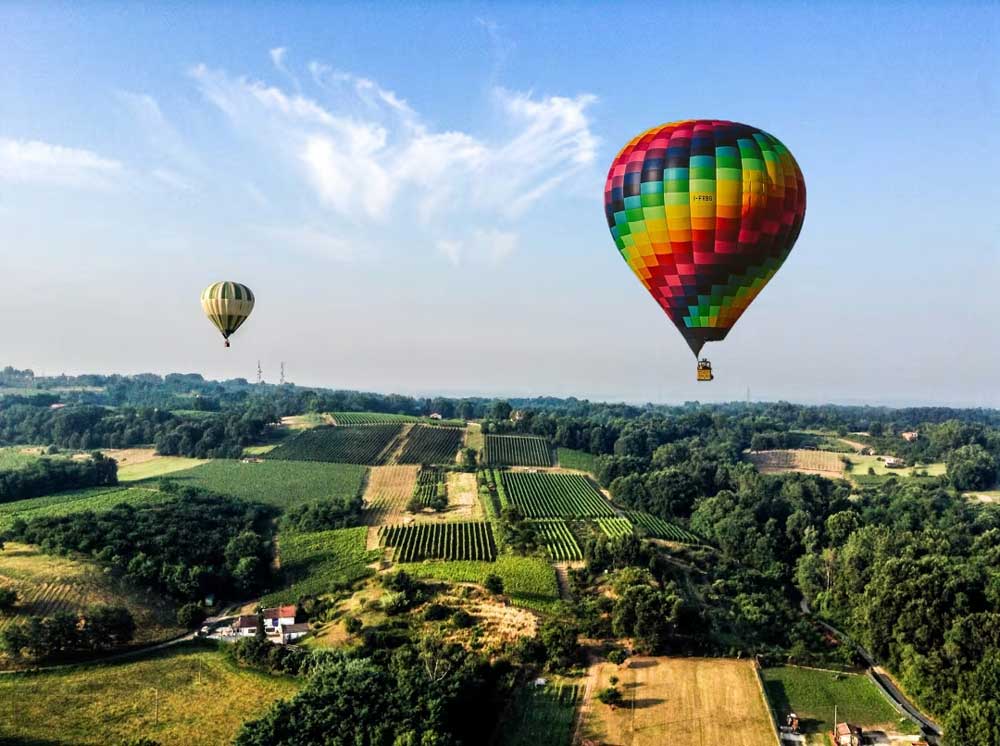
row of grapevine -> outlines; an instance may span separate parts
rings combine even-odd
[[[524,472],[501,472],[499,481],[511,503],[527,518],[586,518],[615,517],[614,512],[607,501],[590,480],[580,475]]]
[[[454,463],[464,436],[464,430],[456,428],[436,427],[430,427],[423,425],[415,425],[411,431],[398,459],[399,463],[412,464]]]
[[[399,414],[368,412],[335,412],[330,414],[337,425],[362,425],[408,423],[419,423],[432,426],[458,428],[464,428],[466,424],[464,420],[456,419],[438,419],[434,418]]]
[[[480,560],[493,561],[496,557],[496,544],[490,522],[470,522],[438,523],[423,523],[398,526],[382,526],[379,531],[380,545],[395,549],[394,559],[399,562],[417,562],[427,559],[460,560]]]
[[[421,469],[417,478],[412,497],[426,507],[431,507],[443,500],[447,502],[447,486],[445,480],[445,473],[442,469],[430,467]]]
[[[653,515],[639,511],[626,511],[626,515],[635,525],[640,527],[647,536],[683,543],[698,543],[702,541],[696,534]]]
[[[583,558],[581,549],[567,522],[563,520],[539,520],[531,522],[531,526],[535,529],[539,542],[544,546],[549,557],[557,561],[575,561]]]
[[[284,460],[315,461],[377,465],[384,462],[402,431],[402,425],[370,425],[366,426],[324,426],[302,431],[297,435],[287,440],[264,456],[270,460]]]
[[[626,518],[615,517],[617,518],[599,518],[596,522],[601,531],[608,537],[614,539],[633,534],[633,524]]]
[[[488,465],[496,466],[513,465],[547,467],[552,465],[551,445],[543,438],[531,436],[513,436],[486,434],[483,453],[483,462]]]

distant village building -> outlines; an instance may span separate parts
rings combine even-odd
[[[849,723],[843,722],[837,724],[833,734],[835,746],[861,746],[862,742],[863,732],[861,727]]]
[[[919,431],[907,431],[901,433],[901,436],[905,441],[910,442],[916,441],[919,437]]]

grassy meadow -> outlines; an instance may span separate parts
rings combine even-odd
[[[105,746],[143,735],[163,744],[191,746],[217,746],[230,743],[245,720],[261,715],[273,701],[294,696],[300,684],[295,679],[268,675],[236,667],[224,652],[206,643],[188,643],[145,657],[112,664],[82,665],[48,672],[0,676],[0,741],[49,746]]]
[[[405,565],[405,570],[415,576],[454,582],[467,582],[481,584],[489,574],[495,573],[503,579],[504,594],[510,597],[515,605],[540,611],[550,611],[559,600],[559,592],[554,568],[546,561],[541,558],[500,555],[495,562],[477,561],[430,561]]]
[[[561,447],[557,449],[559,467],[567,469],[577,470],[594,473],[596,468],[596,456],[582,451]]]

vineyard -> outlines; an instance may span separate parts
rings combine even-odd
[[[701,539],[693,533],[666,521],[656,516],[640,511],[626,511],[625,515],[648,536],[682,543],[700,543]]]
[[[486,434],[483,452],[483,463],[494,466],[515,465],[546,467],[552,466],[551,448],[545,439],[539,437],[496,435]]]
[[[17,519],[30,520],[39,517],[54,517],[87,511],[100,512],[122,503],[137,505],[160,501],[169,498],[166,494],[154,489],[121,487],[115,488],[97,487],[0,504],[0,530],[6,529]]]
[[[454,463],[464,436],[464,430],[455,428],[437,427],[430,427],[423,425],[416,425],[411,431],[398,459],[399,463],[412,464]]]
[[[402,431],[402,425],[382,425],[356,426],[343,427],[337,426],[324,426],[302,431],[265,455],[265,459],[274,460],[315,461],[360,464],[380,464],[384,462]]]
[[[596,522],[601,531],[608,537],[612,539],[616,539],[633,534],[633,524],[628,518],[599,518]]]
[[[814,450],[791,450],[775,450],[752,452],[746,455],[749,459],[761,473],[777,473],[791,471],[816,474],[832,477],[842,476],[844,469],[840,454]]]
[[[453,428],[464,428],[466,424],[464,420],[456,419],[440,419],[398,414],[363,412],[335,412],[331,415],[336,425],[367,425],[417,423],[433,426]]]
[[[294,533],[283,533],[279,540],[279,555],[281,563],[281,570],[285,577],[286,587],[264,597],[261,604],[268,606],[284,603],[294,603],[303,595],[317,595],[334,591],[339,586],[345,586],[374,573],[367,565],[379,558],[380,552],[366,550],[367,527],[357,527],[316,532]]]
[[[616,516],[605,498],[587,478],[578,475],[522,472],[500,472],[498,490],[502,506],[506,499],[527,518],[595,518]]]
[[[531,685],[521,689],[510,716],[505,719],[503,731],[500,741],[500,746],[535,746],[542,743],[548,746],[571,746],[573,739],[573,728],[577,709],[581,702],[583,687],[573,684],[551,684],[541,687]]]
[[[447,488],[444,470],[436,468],[421,468],[413,492],[413,499],[419,501],[423,507],[434,507],[442,501],[447,502]]]
[[[530,523],[534,527],[540,543],[544,546],[548,556],[555,561],[574,561],[583,559],[581,548],[565,520],[538,520]]]
[[[417,524],[382,527],[379,532],[380,544],[395,550],[394,559],[399,562],[419,562],[426,559],[462,560],[484,560],[491,561],[496,558],[496,545],[491,526],[489,522],[455,522],[451,523]]]
[[[371,526],[400,520],[414,494],[418,476],[419,466],[388,465],[372,467],[364,496],[364,504],[366,512],[366,522]]]

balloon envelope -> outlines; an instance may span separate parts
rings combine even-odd
[[[236,282],[226,281],[213,283],[202,292],[201,303],[204,312],[209,319],[219,330],[226,341],[244,323],[254,308],[255,300],[252,292],[247,286]]]
[[[747,125],[721,120],[685,120],[655,127],[637,136],[620,151],[611,165],[605,188],[605,211],[611,233],[624,259],[679,330],[696,356],[706,341],[721,341],[786,259],[801,231],[806,205],[806,189],[801,170],[789,150],[771,134]]]

